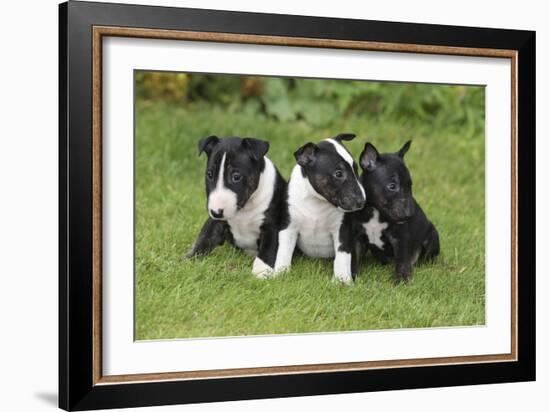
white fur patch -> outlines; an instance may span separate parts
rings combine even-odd
[[[225,187],[224,182],[224,177],[226,153],[224,153],[221,160],[215,189],[210,194],[208,200],[208,209],[209,215],[211,211],[218,212],[218,210],[223,210],[223,218],[228,219],[234,216],[237,211],[237,195],[232,191]],[[211,215],[211,217],[215,219],[215,217]]]
[[[373,215],[368,222],[363,224],[364,228],[369,240],[369,243],[373,244],[379,248],[383,250],[384,244],[381,238],[383,230],[385,230],[388,226],[387,222],[382,223],[379,218],[379,212],[377,209],[373,209]]]
[[[252,274],[254,274],[257,278],[261,279],[265,279],[269,277],[273,272],[273,269],[268,265],[261,259],[258,257],[256,257],[253,263]]]

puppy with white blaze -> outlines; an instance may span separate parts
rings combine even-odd
[[[334,278],[344,283],[352,283],[357,269],[352,267],[354,248],[352,236],[352,221],[344,218],[347,213],[362,209],[366,199],[364,190],[358,179],[357,166],[351,155],[341,142],[354,139],[355,134],[341,134],[335,137],[324,140],[317,144],[308,143],[297,150],[294,154],[297,164],[292,171],[288,186],[288,222],[284,222],[279,233],[279,248],[275,265],[275,272],[278,273],[290,267],[293,254],[296,246],[307,256],[319,258],[334,258]]]
[[[221,138],[210,136],[201,140],[198,145],[199,155],[204,152],[208,158],[205,176],[208,218],[189,252],[185,254],[184,258],[207,254],[227,241],[255,256],[252,272],[258,277],[263,278],[273,272],[278,246],[278,231],[282,221],[286,220],[286,183],[270,159],[265,156],[269,148],[269,143],[258,139],[233,137]]]

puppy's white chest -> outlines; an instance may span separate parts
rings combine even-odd
[[[316,193],[309,183],[307,179],[302,176],[301,168],[297,165],[293,169],[290,180],[288,190],[288,202],[290,218],[290,228],[297,233],[297,245],[302,252],[308,256],[313,257],[330,258],[335,256],[334,237],[338,233],[343,217],[343,212],[339,210],[320,195]]]
[[[343,213],[330,205],[319,207],[313,203],[294,205],[290,204],[290,212],[292,224],[297,228],[298,232],[297,244],[301,251],[311,257],[331,258],[335,256],[334,245],[334,240],[333,235],[337,232],[342,220]]]
[[[368,237],[370,243],[381,249],[385,248],[384,247],[384,243],[382,239],[382,233],[388,226],[388,222],[381,222],[379,218],[379,213],[377,209],[373,209],[373,215],[368,222],[363,224],[364,230]]]
[[[260,227],[263,222],[264,217],[263,213],[259,214],[249,214],[245,213],[245,214],[240,215],[235,218],[228,221],[235,244],[241,248],[251,252],[256,252],[258,245],[258,239],[260,235]]]
[[[334,243],[332,234],[322,227],[305,227],[299,231],[297,243],[300,250],[308,256],[312,257],[331,258],[335,256],[334,247]]]

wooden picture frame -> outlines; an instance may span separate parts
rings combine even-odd
[[[279,15],[82,2],[60,4],[60,68],[59,72],[60,100],[59,121],[60,125],[59,166],[60,170],[59,341],[59,406],[67,410],[76,410],[281,397],[535,380],[535,178],[535,32],[523,31]],[[511,352],[506,354],[304,365],[108,376],[102,375],[102,272],[102,181],[107,177],[102,174],[102,39],[106,36],[307,47],[447,55],[495,57],[512,60],[512,90],[510,118],[512,132],[511,183],[512,270],[511,277]]]

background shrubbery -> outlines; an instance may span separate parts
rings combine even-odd
[[[153,101],[158,100],[175,103],[190,108],[206,104],[222,107],[229,112],[243,112],[260,115],[282,122],[297,121],[313,128],[329,128],[337,118],[359,116],[382,116],[398,120],[409,119],[434,122],[434,128],[444,123],[446,127],[459,128],[465,137],[472,137],[484,130],[484,87],[448,86],[424,84],[312,79],[276,78],[251,76],[207,75],[142,71],[136,73],[137,94],[140,99]]]

